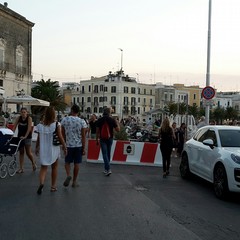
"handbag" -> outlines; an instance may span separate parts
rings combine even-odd
[[[54,132],[53,133],[53,142],[52,142],[54,146],[58,146],[61,145],[57,132],[57,128],[58,122],[56,122],[56,127]]]

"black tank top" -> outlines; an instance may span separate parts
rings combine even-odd
[[[21,115],[18,122],[18,137],[25,136],[26,133],[28,129],[28,120],[29,116],[27,116],[27,117],[24,121]],[[27,139],[31,139],[32,137],[32,132],[30,132],[27,137]]]

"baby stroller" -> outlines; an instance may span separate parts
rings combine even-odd
[[[0,178],[4,178],[9,174],[10,176],[14,176],[16,172],[17,166],[16,155],[19,149],[24,143],[23,139],[21,139],[17,137],[13,137],[14,133],[10,129],[4,128],[0,128]],[[13,157],[13,158],[8,164],[4,162],[4,157],[8,157],[7,156]]]

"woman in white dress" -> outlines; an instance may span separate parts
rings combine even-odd
[[[55,115],[55,109],[52,107],[47,107],[44,117],[42,122],[37,125],[37,129],[38,135],[36,143],[36,147],[35,152],[37,156],[39,153],[39,158],[41,165],[39,176],[40,184],[37,193],[40,195],[42,192],[44,186],[44,182],[46,177],[47,171],[48,166],[51,166],[52,170],[51,175],[51,192],[57,191],[56,184],[57,174],[58,160],[60,157],[60,146],[53,145],[53,133],[57,128],[57,134],[65,155],[67,154],[67,150],[66,145],[61,133],[61,128],[60,123],[55,121],[56,116]]]

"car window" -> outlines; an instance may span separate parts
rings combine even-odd
[[[204,135],[208,129],[199,129],[196,133],[193,138],[194,138],[194,140],[202,142],[204,140],[199,140],[205,137],[204,136]]]
[[[206,134],[206,139],[212,139],[215,147],[216,145],[217,147],[217,141],[216,134],[214,130],[208,130]]]
[[[219,130],[219,135],[222,148],[223,147],[240,147],[240,129],[238,130],[230,130],[226,129],[228,130]]]

